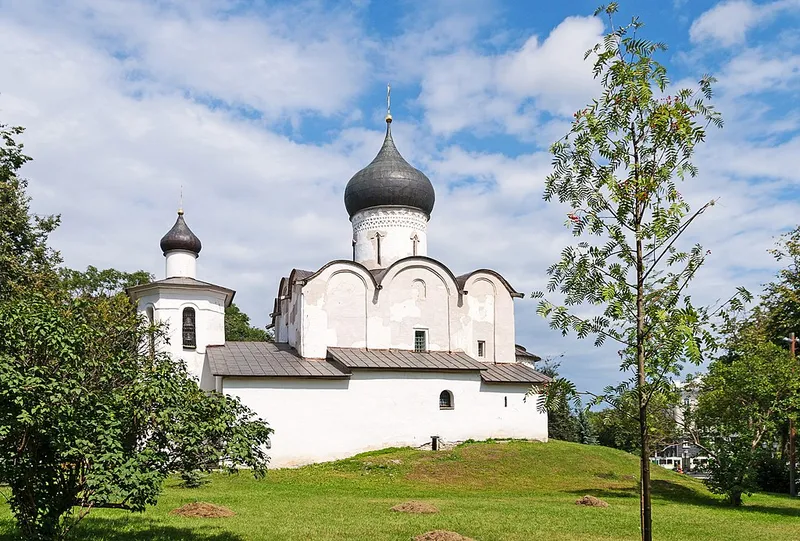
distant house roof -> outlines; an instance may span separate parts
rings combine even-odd
[[[216,376],[265,377],[323,378],[336,379],[350,376],[331,363],[323,360],[315,361],[301,358],[289,344],[278,344],[270,342],[228,342],[222,346],[207,346],[206,353],[212,374]]]
[[[503,363],[487,364],[488,370],[481,373],[482,380],[487,383],[512,383],[539,384],[551,382],[552,378],[540,373],[526,365],[521,363]]]
[[[235,291],[218,285],[188,277],[172,277],[148,283],[130,287],[125,290],[128,295],[131,299],[137,299],[144,293],[152,289],[167,286],[179,289],[194,289],[213,290],[225,295],[225,306],[230,305],[235,294]]]
[[[328,349],[328,357],[348,369],[422,370],[437,371],[488,370],[488,365],[475,360],[463,352],[450,352],[438,351],[420,352],[392,349],[340,348],[332,347]]]
[[[541,357],[538,356],[527,351],[525,347],[518,344],[515,344],[515,350],[516,360],[519,361],[532,362],[536,362],[541,361]]]

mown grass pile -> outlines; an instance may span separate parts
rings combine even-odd
[[[194,489],[180,488],[180,479],[169,482],[157,506],[140,515],[111,510],[95,510],[79,527],[74,538],[82,540],[116,539],[131,540],[167,539],[221,541],[264,540],[409,540],[430,531],[451,531],[476,540],[638,540],[637,458],[611,449],[552,441],[546,444],[513,441],[466,444],[449,451],[438,452],[390,449],[336,462],[289,470],[273,470],[260,482],[246,476],[212,475],[210,484]],[[730,509],[695,480],[657,467],[653,471],[655,540],[800,540],[800,503],[783,496],[760,494],[746,500],[744,509]],[[193,502],[208,502],[231,509],[236,515],[226,518],[188,518],[169,514],[171,510]],[[403,513],[390,511],[393,506],[410,501],[424,502],[440,510],[436,513]],[[7,507],[0,505],[0,540],[14,539],[13,526]],[[610,507],[586,507],[574,503],[586,494],[604,499]]]

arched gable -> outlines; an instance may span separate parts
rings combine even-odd
[[[500,285],[506,290],[512,298],[520,298],[524,297],[524,294],[516,291],[504,277],[494,270],[488,269],[479,269],[460,276],[456,279],[462,291],[469,291],[469,285],[479,278],[487,279]]]
[[[461,298],[461,288],[458,284],[455,276],[449,268],[437,260],[423,256],[413,256],[396,261],[379,275],[378,287],[382,288],[389,285],[395,277],[405,270],[416,268],[421,268],[430,271],[435,275],[444,283],[448,296]]]
[[[365,267],[359,263],[347,260],[335,260],[326,264],[316,271],[302,278],[302,286],[317,279],[327,280],[335,274],[343,272],[350,272],[360,277],[364,282],[365,287],[369,291],[373,291],[379,287],[374,275]]]

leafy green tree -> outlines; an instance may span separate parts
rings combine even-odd
[[[561,400],[548,410],[548,438],[572,442],[578,442],[578,427],[577,420],[568,400]],[[555,379],[559,377],[559,371],[560,364],[551,357],[546,359],[542,366],[537,367],[537,370],[545,375]],[[528,396],[539,393],[540,389],[536,388],[529,391]]]
[[[47,236],[57,225],[58,219],[31,216],[25,182],[16,175],[27,159],[14,139],[22,130],[2,128],[0,154],[0,413],[0,481],[23,538],[33,540],[61,539],[94,507],[111,507],[140,510],[156,501],[164,478],[172,471],[204,471],[221,466],[233,471],[236,465],[248,466],[257,477],[264,474],[268,460],[266,452],[271,429],[235,398],[202,391],[190,377],[184,364],[150,350],[149,339],[163,340],[162,331],[137,316],[134,306],[121,291],[123,285],[151,278],[144,273],[122,273],[89,268],[86,273],[57,269],[59,255],[47,246]]]
[[[595,445],[597,442],[594,432],[589,419],[588,411],[584,408],[578,408],[576,418],[577,424],[577,442],[586,445]]]
[[[590,417],[591,428],[596,437],[598,444],[632,453],[639,453],[641,444],[639,431],[638,408],[637,394],[631,392],[617,399],[617,407],[609,407],[597,412],[591,412]],[[675,408],[677,404],[677,393],[666,394],[660,393],[651,398],[647,422],[651,440],[651,446],[654,450],[664,443],[673,441],[678,433],[678,429],[675,418]]]
[[[549,268],[548,292],[563,294],[563,305],[545,298],[542,292],[533,295],[540,298],[539,313],[566,336],[571,330],[580,338],[594,336],[597,347],[609,340],[618,343],[622,372],[633,376],[593,397],[595,405],[605,402],[616,408],[618,399],[631,391],[636,397],[641,459],[641,534],[644,541],[652,541],[652,520],[650,474],[651,431],[648,426],[648,413],[653,397],[669,388],[668,376],[680,373],[682,361],[702,362],[704,350],[715,345],[707,326],[713,315],[712,310],[695,306],[685,291],[710,252],[697,245],[679,250],[678,241],[691,224],[716,201],[709,201],[692,213],[675,182],[696,176],[697,170],[691,161],[696,145],[705,140],[707,125],[722,126],[721,116],[707,102],[711,97],[712,77],[702,76],[696,88],[670,90],[666,70],[654,57],[667,46],[641,38],[642,23],[636,17],[628,25],[616,26],[612,20],[618,4],[613,3],[596,11],[607,14],[612,31],[585,56],[594,58],[593,74],[602,84],[601,95],[575,114],[569,134],[551,146],[554,171],[546,178],[544,198],[572,206],[565,223],[581,241],[563,250],[560,260]],[[558,382],[549,386],[551,393],[576,392],[572,384]],[[572,311],[570,307],[586,304],[595,307],[590,317],[585,307]],[[749,295],[742,289],[729,303]]]
[[[130,273],[113,269],[100,270],[93,266],[88,266],[85,272],[66,268],[59,269],[59,275],[62,281],[62,286],[77,296],[97,297],[102,296],[110,296],[123,293],[127,288],[152,282],[155,278],[151,273],[141,270]]]
[[[750,323],[733,338],[728,354],[712,362],[703,380],[697,406],[692,415],[691,433],[696,443],[707,451],[710,458],[708,484],[712,491],[724,495],[732,505],[741,506],[743,495],[748,495],[758,489],[760,464],[770,459],[772,443],[778,440],[785,419],[796,414],[800,405],[800,373],[796,370],[795,361],[785,349],[765,339],[762,333]]]
[[[152,330],[136,315],[129,301],[121,295],[99,299],[65,297],[57,300],[33,292],[0,304],[0,477],[10,486],[9,502],[22,534],[27,539],[59,539],[94,507],[110,507],[140,510],[155,502],[167,473],[192,469],[208,470],[221,464],[244,464],[261,476],[267,465],[266,447],[271,430],[234,398],[202,391],[190,377],[183,363],[162,355],[151,356],[144,345]]]
[[[766,285],[761,308],[768,317],[767,322],[772,339],[778,341],[783,337],[787,337],[792,333],[800,334],[800,225],[794,229],[780,237],[775,249],[770,251],[777,261],[783,263],[784,267],[778,273],[775,280]]]
[[[9,127],[0,123],[0,301],[18,291],[29,289],[39,289],[56,278],[52,268],[60,261],[59,254],[47,246],[48,235],[57,227],[60,218],[56,216],[35,216],[30,214],[30,199],[26,194],[27,180],[18,175],[20,168],[31,159],[23,153],[23,145],[14,139],[23,133],[22,127]]]
[[[265,329],[251,326],[249,316],[243,312],[232,302],[231,305],[225,309],[225,341],[274,341],[273,335]]]

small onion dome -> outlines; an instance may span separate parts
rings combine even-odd
[[[183,216],[183,210],[178,210],[178,217],[175,223],[169,232],[160,240],[160,247],[165,254],[170,251],[175,250],[184,250],[197,254],[201,251],[202,245],[200,240],[190,229],[186,223]]]
[[[416,208],[430,215],[434,207],[435,193],[430,180],[420,171],[409,164],[400,154],[393,141],[391,133],[391,116],[387,116],[387,127],[385,139],[379,152],[372,162],[353,176],[346,186],[344,197],[345,205],[350,217],[362,210],[378,206],[402,206]]]

